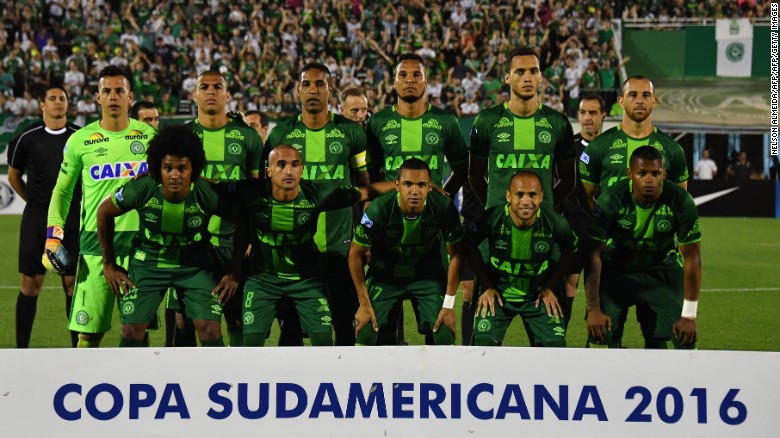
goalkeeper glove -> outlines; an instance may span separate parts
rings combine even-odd
[[[62,242],[64,236],[64,232],[62,228],[57,226],[49,226],[47,229],[47,238],[44,253],[42,257],[42,265],[49,271],[56,274],[63,275],[70,262],[70,257]]]

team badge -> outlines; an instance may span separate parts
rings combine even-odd
[[[227,149],[230,154],[235,155],[240,155],[242,151],[242,148],[240,144],[236,143],[230,143]]]
[[[539,241],[535,246],[535,251],[539,253],[544,253],[549,251],[550,247],[548,243],[544,241]]]
[[[90,318],[87,312],[80,310],[76,315],[76,322],[80,325],[85,325],[89,322]]]
[[[254,316],[255,315],[251,312],[246,312],[243,318],[244,324],[249,325],[253,324],[255,319]]]
[[[307,223],[311,218],[310,214],[306,213],[303,213],[298,217],[297,222],[301,225],[303,225]]]
[[[143,154],[145,151],[144,144],[138,141],[133,141],[130,145],[130,151],[134,154]]]
[[[328,148],[330,152],[334,154],[338,154],[342,153],[343,149],[343,145],[339,142],[334,142],[330,144]]]
[[[135,312],[135,305],[131,302],[127,302],[123,304],[122,309],[122,313],[125,315],[129,315]]]
[[[671,230],[671,223],[667,220],[661,220],[657,222],[656,226],[659,231],[663,231],[663,232]]]
[[[547,131],[543,131],[538,134],[538,138],[540,142],[545,143],[549,143],[553,140],[551,134]]]
[[[438,144],[439,140],[439,137],[437,133],[433,132],[431,132],[425,136],[425,140],[428,145],[434,145]]]
[[[477,326],[477,330],[480,332],[485,332],[490,330],[491,328],[491,323],[488,319],[484,319],[479,322]]]
[[[195,228],[201,226],[202,222],[203,222],[201,217],[197,216],[196,216],[189,219],[188,224],[191,227]]]

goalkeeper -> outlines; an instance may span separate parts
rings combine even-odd
[[[146,170],[146,145],[155,132],[154,127],[127,117],[133,97],[130,74],[127,70],[116,66],[109,66],[100,71],[96,98],[101,107],[101,119],[75,132],[67,141],[64,157],[48,210],[47,239],[42,261],[47,270],[62,274],[70,263],[78,263],[69,329],[79,333],[78,348],[98,347],[105,332],[110,331],[114,297],[103,275],[102,260],[97,234],[97,210],[101,201],[125,182]],[[83,198],[81,204],[80,254],[69,256],[62,243],[64,236],[63,228],[79,177],[82,178]],[[116,220],[114,241],[118,265],[126,265],[132,238],[138,229],[138,215],[132,212]]]

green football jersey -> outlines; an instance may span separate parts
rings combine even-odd
[[[158,268],[171,268],[183,266],[199,266],[203,261],[209,246],[208,220],[213,214],[220,213],[226,214],[230,211],[229,202],[224,196],[220,198],[208,182],[200,178],[190,185],[190,193],[179,203],[168,202],[163,195],[162,185],[148,175],[131,181],[114,191],[111,200],[123,212],[138,211],[140,227],[135,239],[135,250],[134,258],[146,262],[155,262]]]
[[[311,278],[321,273],[320,259],[321,255],[314,241],[314,235],[317,230],[318,218],[322,212],[348,208],[360,199],[359,189],[349,186],[340,186],[327,182],[302,180],[298,197],[290,202],[279,202],[272,198],[270,182],[259,180],[250,180],[236,184],[234,199],[234,203],[252,219],[252,271],[275,276],[282,279],[297,280],[303,278]]]
[[[488,274],[506,301],[519,302],[535,300],[544,285],[544,280],[550,270],[550,265],[560,256],[559,252],[574,253],[578,247],[578,238],[564,218],[553,210],[543,206],[539,210],[536,220],[530,227],[523,229],[516,226],[511,218],[508,205],[489,208],[473,223],[466,230],[466,239],[474,245],[479,245],[483,240],[488,239],[488,254],[486,266]]]
[[[98,120],[73,133],[66,144],[64,157],[48,210],[48,224],[63,227],[71,202],[74,189],[80,176],[83,190],[81,209],[80,253],[84,255],[101,255],[97,232],[97,211],[101,202],[129,179],[147,171],[146,150],[148,142],[157,131],[149,125],[130,118],[129,126],[125,130],[118,132],[107,131],[101,128]],[[118,257],[130,254],[132,240],[139,226],[137,213],[130,213],[115,219],[115,252]]]
[[[580,157],[579,170],[581,181],[600,187],[604,190],[617,182],[627,178],[627,170],[629,166],[629,159],[634,150],[641,146],[649,145],[657,148],[663,157],[667,174],[667,180],[678,183],[688,180],[689,176],[684,152],[681,146],[669,136],[655,128],[649,136],[641,139],[636,139],[629,136],[618,125],[597,136],[589,145],[587,149]]]
[[[368,120],[367,131],[369,154],[373,165],[382,167],[386,181],[397,179],[401,164],[408,158],[419,158],[426,162],[431,170],[433,183],[441,186],[448,175],[444,175],[444,158],[451,164],[465,163],[468,158],[468,151],[455,116],[437,107],[429,105],[427,110],[422,116],[412,119],[401,116],[396,110],[395,106],[379,111]]]
[[[525,169],[533,171],[540,176],[545,194],[542,205],[553,207],[552,169],[556,162],[575,159],[575,151],[572,128],[567,118],[555,110],[539,104],[539,108],[533,115],[526,117],[516,116],[505,103],[480,112],[473,124],[471,135],[471,150],[474,155],[488,160],[488,190],[486,208],[504,205],[506,201],[506,191],[512,176],[518,170]]]
[[[200,177],[216,182],[235,181],[251,178],[253,172],[259,172],[261,167],[262,141],[258,133],[252,128],[242,122],[230,119],[224,127],[217,129],[207,129],[196,119],[191,122],[192,131],[202,140],[207,162]],[[212,236],[211,243],[216,246],[232,247],[235,230],[235,224],[216,215],[211,217],[209,224],[209,230]]]
[[[452,244],[460,242],[462,238],[459,214],[450,198],[437,192],[429,192],[423,212],[414,219],[407,219],[400,208],[399,194],[395,191],[376,198],[365,212],[355,231],[354,243],[358,245],[372,248],[372,255],[369,266],[368,276],[380,276],[385,279],[406,281],[410,278],[438,278],[448,270],[442,263],[441,243]]]
[[[605,265],[624,270],[651,270],[682,266],[684,262],[677,246],[694,243],[701,240],[701,232],[697,210],[694,202],[689,193],[671,181],[664,180],[660,199],[651,208],[644,208],[638,205],[632,193],[630,180],[624,180],[616,183],[602,192],[597,201],[593,212],[594,220],[590,233],[591,237],[607,244],[601,256]]]
[[[342,116],[331,114],[331,119],[324,127],[317,130],[310,130],[302,121],[300,115],[284,121],[273,128],[267,139],[267,150],[281,144],[289,144],[295,147],[301,154],[304,166],[302,179],[312,180],[329,184],[335,187],[352,185],[352,172],[366,171],[366,137],[362,127],[358,124]],[[330,211],[319,216],[315,241],[321,252],[348,251],[352,233],[352,208],[348,207],[338,211]]]

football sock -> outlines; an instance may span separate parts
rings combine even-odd
[[[16,304],[16,342],[17,348],[28,348],[31,336],[32,329],[37,309],[37,296],[27,296],[20,292]]]

